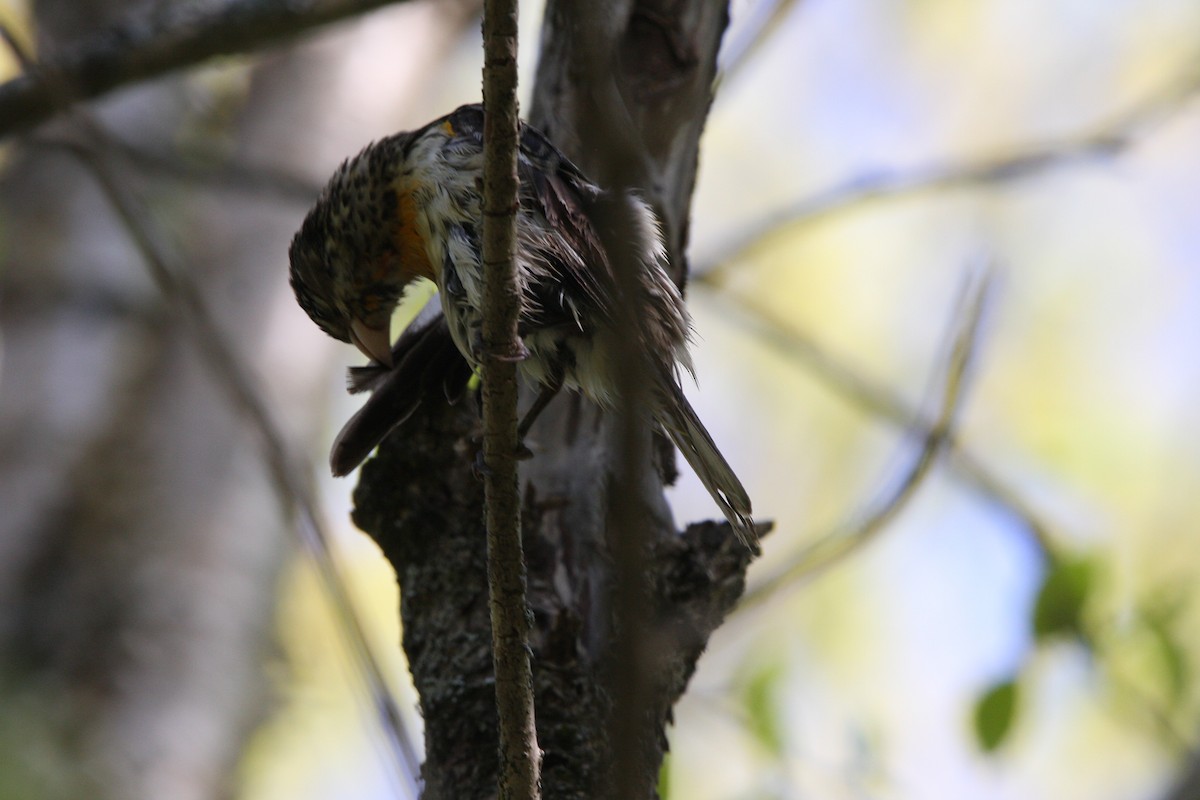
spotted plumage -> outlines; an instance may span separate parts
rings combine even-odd
[[[528,378],[545,387],[576,389],[606,408],[614,405],[621,335],[639,335],[639,350],[647,355],[652,414],[684,454],[739,535],[748,542],[755,538],[748,495],[681,393],[678,368],[692,369],[687,347],[691,324],[682,297],[669,275],[656,216],[636,194],[607,192],[590,181],[535,128],[522,126],[518,157],[519,188],[516,251],[521,304],[517,329],[530,355],[519,366]],[[386,365],[393,360],[388,328],[391,313],[407,286],[421,277],[436,282],[446,323],[429,329],[446,334],[473,368],[480,364],[483,287],[480,245],[483,111],[479,105],[464,106],[420,129],[379,140],[339,167],[291,244],[291,280],[299,304],[323,330]],[[640,318],[636,333],[618,330],[614,305],[619,294],[597,219],[614,220],[640,256],[634,301]]]

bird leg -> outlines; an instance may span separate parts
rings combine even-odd
[[[525,459],[532,457],[532,451],[523,443],[532,425],[563,386],[563,380],[560,372],[556,372],[549,383],[543,385],[533,403],[520,420],[518,427],[518,458]]]
[[[518,426],[518,441],[516,455],[517,460],[527,460],[533,457],[533,452],[523,443],[530,428],[551,401],[562,388],[563,382],[561,375],[556,373],[550,383],[543,385],[533,403],[520,420]],[[476,450],[473,468],[476,477],[482,479],[489,471],[483,459],[483,450],[480,445]]]

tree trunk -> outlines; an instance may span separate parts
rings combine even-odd
[[[637,534],[645,544],[644,568],[650,601],[643,623],[652,652],[646,707],[632,711],[638,727],[635,775],[620,784],[637,788],[623,797],[654,798],[672,709],[710,635],[740,596],[751,555],[725,523],[703,523],[677,533],[661,490],[674,477],[673,454],[657,438],[643,437],[641,485],[617,497],[608,491],[623,468],[617,456],[617,425],[575,394],[556,398],[529,435],[535,457],[523,467],[523,524],[531,609],[538,741],[544,752],[543,795],[556,799],[613,797],[612,689],[615,677],[632,665],[612,663],[617,631],[612,614],[613,556],[608,533],[614,509],[634,502],[652,520]],[[471,470],[479,416],[469,402],[455,407],[428,403],[365,464],[355,496],[355,522],[378,541],[400,580],[403,638],[426,722],[425,798],[486,798],[495,794],[497,745],[485,566],[482,485]],[[687,223],[700,135],[711,99],[718,45],[727,22],[727,4],[702,1],[585,3],[578,0],[551,0],[547,6],[542,56],[529,120],[548,134],[591,177],[607,187],[635,186],[659,212],[676,277],[684,282]]]

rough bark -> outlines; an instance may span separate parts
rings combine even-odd
[[[423,409],[419,423],[384,445],[364,467],[356,494],[355,522],[373,535],[396,570],[400,586],[403,639],[426,724],[425,798],[483,798],[493,796],[496,785],[496,717],[491,661],[481,484],[471,470],[479,420],[473,408],[432,405]],[[600,547],[573,554],[574,536],[561,526],[570,498],[539,498],[535,487],[527,485],[524,515],[530,605],[533,616],[534,683],[544,796],[572,800],[605,796],[610,756],[606,733],[609,698],[601,679],[611,630],[598,630],[605,612],[594,607],[588,577],[577,572],[579,566],[606,559]],[[701,523],[654,544],[648,569],[654,606],[646,615],[662,622],[655,626],[659,646],[666,656],[654,704],[644,717],[662,756],[664,726],[710,636],[741,595],[750,555],[724,523]],[[604,501],[593,490],[581,502],[595,508]],[[645,776],[647,797],[652,796],[656,774]]]
[[[637,711],[643,757],[631,797],[653,797],[672,710],[711,634],[739,597],[751,555],[724,524],[704,523],[677,533],[662,494],[663,479],[672,479],[674,461],[646,445],[641,483],[626,495],[608,496],[618,469],[615,425],[575,395],[553,402],[529,436],[535,457],[524,465],[524,532],[533,628],[534,678],[545,797],[570,799],[613,796],[610,681],[624,665],[611,663],[615,633],[607,596],[612,584],[612,555],[606,533],[614,507],[633,504],[650,513],[643,536],[649,603],[644,618],[653,655],[648,707]],[[356,494],[356,522],[379,542],[400,579],[404,639],[426,722],[426,798],[492,797],[496,784],[496,734],[488,635],[481,486],[470,470],[478,416],[468,402],[461,407],[425,406],[364,468]],[[684,280],[688,209],[695,177],[699,137],[710,101],[717,47],[728,18],[726,4],[707,2],[634,3],[552,0],[547,7],[542,56],[530,117],[594,178],[610,186],[637,186],[660,212],[677,278]]]

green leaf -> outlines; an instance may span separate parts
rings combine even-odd
[[[782,725],[778,705],[778,690],[782,671],[781,664],[768,662],[754,671],[742,687],[742,699],[747,715],[749,730],[764,747],[773,754],[779,755],[784,751]]]
[[[1018,685],[1016,679],[1009,679],[992,686],[980,697],[975,706],[974,719],[975,735],[982,750],[990,754],[1001,746],[1011,731],[1016,715],[1018,695]]]
[[[1083,612],[1093,585],[1094,565],[1090,559],[1064,559],[1054,561],[1043,582],[1034,607],[1033,626],[1036,639],[1041,640],[1061,634],[1083,634]]]
[[[657,793],[660,800],[670,800],[671,794],[670,788],[671,754],[665,752],[658,777]]]

